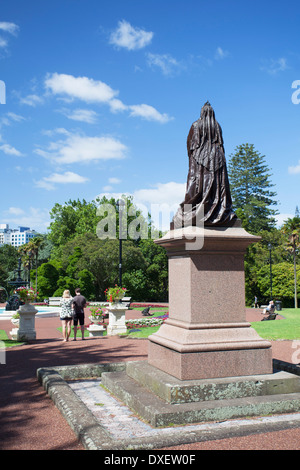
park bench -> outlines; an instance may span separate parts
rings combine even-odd
[[[275,313],[271,313],[262,319],[261,321],[274,320],[276,319],[277,315],[277,313],[273,312]]]
[[[49,306],[56,306],[60,305],[60,303],[61,297],[49,297]]]
[[[277,313],[275,313],[276,308],[275,304],[273,304],[270,309],[268,306],[261,306],[264,307],[263,314],[267,316],[260,321],[274,320],[276,319]],[[269,308],[269,309],[267,312],[266,309]]]
[[[129,308],[130,306],[131,301],[131,297],[123,297],[121,301],[121,302],[125,304],[125,307]]]

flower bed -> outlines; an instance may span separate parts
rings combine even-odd
[[[158,326],[164,323],[164,322],[168,317],[168,315],[164,315],[159,317],[141,319],[127,320],[125,322],[127,329],[139,328],[148,327],[153,327]]]
[[[130,304],[130,308],[143,308],[147,307],[154,308],[166,308],[169,306],[165,304],[156,304],[144,303],[134,302]]]

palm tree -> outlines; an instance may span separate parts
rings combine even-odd
[[[29,251],[31,251],[33,257],[35,257],[36,279],[35,277],[35,290],[37,293],[37,279],[38,259],[38,254],[41,247],[43,246],[44,242],[44,238],[40,236],[36,236],[30,240],[27,245],[29,245]]]
[[[291,252],[293,256],[294,266],[294,304],[295,308],[298,308],[297,289],[297,279],[296,262],[296,258],[299,245],[300,225],[300,216],[294,216],[296,217],[287,219],[284,224],[282,228],[283,233],[285,233],[288,237],[287,250]]]
[[[31,259],[35,259],[36,276],[35,283],[35,290],[37,293],[37,278],[38,258],[38,254],[40,249],[44,243],[44,238],[40,236],[36,236],[30,240],[26,245],[22,245],[19,249],[20,252],[22,257],[24,268],[25,266],[28,270],[31,265]],[[29,287],[30,285],[30,272],[29,274]]]
[[[27,243],[18,248],[19,253],[20,253],[24,270],[28,270],[28,278],[29,288],[30,286],[30,270],[31,266],[32,254],[30,250],[30,248]],[[25,272],[24,274],[24,279],[25,277]]]

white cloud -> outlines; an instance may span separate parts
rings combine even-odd
[[[161,70],[164,75],[171,75],[181,67],[180,63],[174,58],[171,55],[167,54],[162,54],[164,55],[158,54],[148,53],[147,55],[147,59],[148,65],[157,67]]]
[[[295,217],[294,216],[294,214],[279,214],[275,216],[276,222],[277,227],[281,227],[287,219]]]
[[[148,211],[151,215],[151,219],[155,228],[164,231],[169,230],[171,220],[178,209],[180,204],[184,199],[186,184],[184,183],[169,182],[167,183],[158,183],[151,188],[141,189],[134,192],[133,199],[139,208],[145,207],[148,209],[143,211],[145,216]]]
[[[79,183],[80,184],[84,183],[88,181],[88,178],[84,177],[81,176],[73,172],[68,171],[62,174],[54,173],[50,176],[49,177],[45,177],[41,180],[40,181],[36,181],[36,186],[45,189],[50,190],[55,189],[55,184],[68,184],[72,183],[75,184]]]
[[[9,112],[0,119],[0,126],[2,125],[9,126],[13,123],[11,122],[20,122],[26,119],[23,116],[16,114],[12,112]]]
[[[52,183],[47,182],[45,179],[41,179],[43,180],[35,181],[35,185],[36,187],[44,189],[50,191],[55,189],[55,185]]]
[[[110,43],[116,46],[125,48],[129,50],[136,50],[141,49],[147,46],[151,41],[153,37],[153,32],[148,32],[142,29],[133,27],[126,21],[124,20],[119,22],[116,30],[111,33],[110,39]]]
[[[128,108],[121,100],[117,99],[112,99],[109,103],[110,108],[112,113],[126,111]]]
[[[8,118],[9,118],[13,121],[20,122],[26,119],[23,116],[16,114],[12,112],[8,112],[7,114]]]
[[[17,34],[19,30],[19,26],[14,23],[10,22],[0,22],[0,30],[11,34],[16,35]]]
[[[167,182],[169,183],[158,183],[151,188],[145,189],[141,189],[134,192],[134,201],[136,201],[147,204],[166,204],[171,206],[180,204],[184,198],[186,185],[185,183]]]
[[[163,231],[168,230],[173,216],[179,207],[179,205],[184,199],[186,184],[182,183],[169,182],[167,183],[158,183],[151,188],[136,190],[131,194],[112,192],[110,192],[111,187],[103,188],[104,192],[98,195],[100,199],[105,195],[109,200],[112,196],[116,200],[122,197],[123,194],[127,196],[133,196],[133,202],[142,212],[146,219],[149,211],[152,221],[155,227]]]
[[[45,177],[44,180],[55,183],[67,184],[72,183],[84,183],[89,180],[87,179],[89,178],[83,177],[73,172],[69,171],[66,172],[62,174],[55,173],[53,174],[49,177]]]
[[[15,23],[7,22],[0,22],[0,32],[5,35],[6,34],[10,34],[14,36],[16,36],[18,32],[19,28]],[[0,48],[5,49],[7,49],[6,48],[8,44],[8,40],[4,38],[1,35],[0,40]]]
[[[35,94],[30,94],[23,98],[20,98],[20,103],[23,104],[25,104],[34,107],[39,104],[42,104],[44,101],[45,100],[41,97]]]
[[[7,212],[8,214],[13,215],[23,215],[25,213],[23,209],[15,207],[10,207]]]
[[[298,165],[294,166],[289,166],[288,168],[288,172],[291,174],[299,174],[300,172],[300,161],[299,159]]]
[[[288,69],[287,59],[283,57],[280,58],[275,60],[273,59],[268,60],[264,61],[264,65],[261,68],[261,70],[265,71],[268,73],[272,75],[276,75],[278,72],[282,72]]]
[[[100,81],[96,81],[86,77],[75,77],[71,75],[61,74],[55,73],[46,77],[45,84],[46,88],[56,95],[64,95],[72,99],[80,99],[89,103],[93,103],[108,104],[112,113],[118,112],[129,111],[131,115],[141,117],[145,119],[162,123],[168,122],[171,118],[166,114],[162,114],[151,106],[145,104],[135,105],[126,105],[120,100],[116,98],[119,92],[114,90],[108,85]],[[91,112],[87,113],[85,109],[85,116],[82,112],[75,115],[73,114],[73,119],[77,118],[77,120],[84,119],[94,119],[96,115]],[[71,112],[68,116],[69,118],[72,114]]]
[[[0,48],[5,48],[7,46],[8,42],[8,41],[0,37]]]
[[[215,54],[215,59],[223,59],[227,57],[228,57],[229,53],[229,52],[224,50],[220,47],[218,47]]]
[[[97,120],[97,114],[96,112],[92,110],[82,109],[76,109],[71,111],[69,110],[64,109],[59,111],[67,117],[67,118],[73,120],[77,121],[84,122],[91,124],[95,123]]]
[[[139,105],[133,105],[129,106],[131,116],[137,116],[150,121],[156,121],[161,123],[165,123],[173,119],[167,114],[166,113],[162,114],[153,107],[146,104],[141,104]]]
[[[71,75],[54,73],[52,75],[48,74],[45,81],[46,88],[56,95],[66,95],[72,98],[76,98],[88,102],[106,103],[115,97],[119,91],[115,91],[109,86],[103,82],[94,80],[87,77],[75,77]]]
[[[60,164],[68,164],[89,162],[97,160],[106,160],[123,159],[126,155],[127,147],[118,140],[109,136],[97,137],[90,137],[66,132],[66,136],[65,140],[60,140],[51,142],[46,150],[38,148],[35,152],[43,157],[48,158]]]
[[[47,228],[50,223],[50,217],[48,209],[44,209],[32,207],[26,207],[26,211],[20,208],[9,208],[14,210],[12,211],[6,211],[5,223],[7,223],[11,226],[25,226],[42,233],[46,232]]]
[[[18,150],[14,147],[8,144],[4,144],[0,146],[0,150],[2,150],[5,154],[9,155],[18,156],[23,156],[23,154]]]
[[[111,184],[118,184],[122,181],[120,179],[115,177],[112,177],[108,179],[108,182]]]

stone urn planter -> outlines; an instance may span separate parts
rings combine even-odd
[[[19,328],[19,326],[20,318],[13,318],[12,316],[11,321],[11,322],[15,328]]]
[[[12,318],[11,317],[11,322],[13,326],[12,330],[9,333],[11,337],[12,340],[17,340],[18,332],[19,328],[19,324],[20,318],[16,318],[14,314]]]
[[[109,310],[109,323],[107,329],[107,335],[116,335],[123,334],[127,332],[125,321],[125,313],[128,308],[120,302],[124,296],[126,292],[126,288],[115,285],[116,286],[107,288],[105,292],[106,298],[109,303],[108,312]]]
[[[102,337],[105,331],[105,327],[103,325],[97,324],[91,324],[87,329],[89,332],[89,337]]]
[[[89,320],[95,325],[98,325],[102,323],[103,322],[102,318],[97,319],[91,316],[89,316]]]
[[[107,335],[118,335],[123,334],[127,332],[127,326],[126,328],[125,318],[126,310],[128,310],[128,308],[124,306],[125,305],[120,302],[116,303],[111,303],[109,307],[108,306],[109,316],[109,323],[107,329]]]

